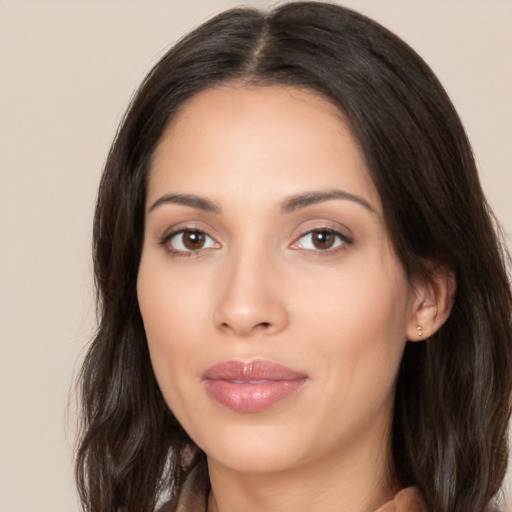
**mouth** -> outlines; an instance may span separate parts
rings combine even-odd
[[[211,367],[203,374],[202,379],[209,395],[220,404],[232,410],[239,412],[260,412],[289,397],[301,389],[308,380],[308,375],[272,362],[263,360],[255,360],[247,362],[233,360],[223,362]]]

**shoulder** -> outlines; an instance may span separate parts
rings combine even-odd
[[[177,504],[177,499],[173,499],[169,501],[168,501],[161,506],[158,510],[157,512],[176,512]]]
[[[402,490],[390,501],[379,508],[376,512],[427,512],[426,506],[420,491],[415,487],[409,487]]]
[[[166,502],[158,510],[158,512],[206,512],[207,508],[207,502],[209,490],[209,481],[207,468],[205,464],[200,463],[191,470],[184,483],[177,497]]]
[[[374,512],[428,512],[425,502],[421,493],[416,487],[409,487],[402,490],[390,501]],[[490,504],[485,510],[485,512],[509,512],[496,506],[496,505]]]

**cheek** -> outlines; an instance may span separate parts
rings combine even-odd
[[[204,281],[196,276],[180,272],[172,271],[166,259],[150,255],[145,258],[143,253],[137,281],[137,296],[146,332],[150,345],[154,342],[157,344],[172,340],[180,340],[182,331],[197,328],[206,312],[206,294],[204,288]]]
[[[194,290],[194,285],[181,282],[178,276],[173,277],[159,269],[158,264],[146,264],[143,259],[140,266],[137,287],[139,305],[143,320],[152,363],[156,377],[166,399],[169,404],[169,394],[179,387],[180,374],[187,373],[191,375],[194,370],[191,365],[196,359],[193,355],[197,353],[200,340],[199,332],[200,316],[204,314],[203,296]]]
[[[305,328],[316,341],[314,348],[319,358],[323,362],[321,374],[327,386],[335,393],[337,387],[346,391],[345,398],[355,404],[366,401],[365,395],[370,400],[381,400],[387,394],[391,393],[405,345],[409,304],[407,283],[399,268],[394,264],[383,267],[366,262],[363,271],[356,272],[353,266],[349,272],[340,273],[325,282],[321,301],[313,288],[304,290],[297,302],[297,309],[301,311],[306,323]]]
[[[311,280],[303,284],[302,293],[296,295],[295,303],[304,318],[316,324],[319,329],[343,338],[370,342],[376,338],[388,337],[391,341],[397,338],[401,340],[405,337],[409,306],[408,285],[399,266],[391,260],[386,264],[368,258],[363,261],[352,262],[340,271],[331,273],[321,280]]]

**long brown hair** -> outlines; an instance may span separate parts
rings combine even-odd
[[[511,408],[512,374],[512,299],[505,267],[506,253],[496,234],[496,225],[480,187],[473,155],[461,122],[439,81],[419,56],[399,38],[368,18],[337,5],[313,2],[293,2],[266,13],[250,9],[236,9],[222,13],[193,31],[167,52],[142,83],[129,108],[110,151],[101,182],[94,223],[94,264],[99,312],[99,326],[80,373],[82,424],[76,467],[78,486],[85,511],[154,511],[162,491],[178,492],[188,469],[183,453],[192,442],[165,404],[153,374],[136,293],[136,281],[143,239],[146,185],[152,154],[168,122],[189,97],[206,88],[235,80],[258,84],[284,84],[309,89],[326,97],[344,112],[364,152],[369,171],[381,198],[388,227],[396,251],[408,276],[429,275],[436,263],[451,268],[458,284],[452,312],[444,326],[426,342],[407,345],[398,377],[392,435],[392,450],[395,475],[402,486],[416,484],[422,491],[429,509],[438,512],[481,512],[498,491],[505,473],[507,456],[506,431]]]

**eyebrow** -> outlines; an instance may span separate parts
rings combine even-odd
[[[178,204],[187,206],[204,211],[218,214],[221,212],[221,208],[217,204],[210,200],[193,194],[166,194],[155,201],[148,210],[148,213],[160,206],[164,204]]]
[[[342,190],[335,189],[327,191],[318,191],[307,192],[291,196],[285,199],[282,204],[280,209],[281,213],[290,213],[296,210],[312,205],[331,200],[340,199],[356,202],[371,212],[377,214],[376,210],[364,199],[358,196]]]
[[[364,199],[358,196],[342,190],[336,189],[327,191],[310,191],[287,197],[281,204],[280,209],[280,213],[284,214],[292,212],[305,207],[327,201],[341,199],[356,202],[372,213],[377,213],[373,207]],[[200,210],[217,214],[221,214],[221,209],[219,205],[212,201],[206,198],[192,194],[172,194],[166,194],[155,201],[148,210],[148,213],[154,210],[158,207],[164,204],[176,204],[183,205]]]

